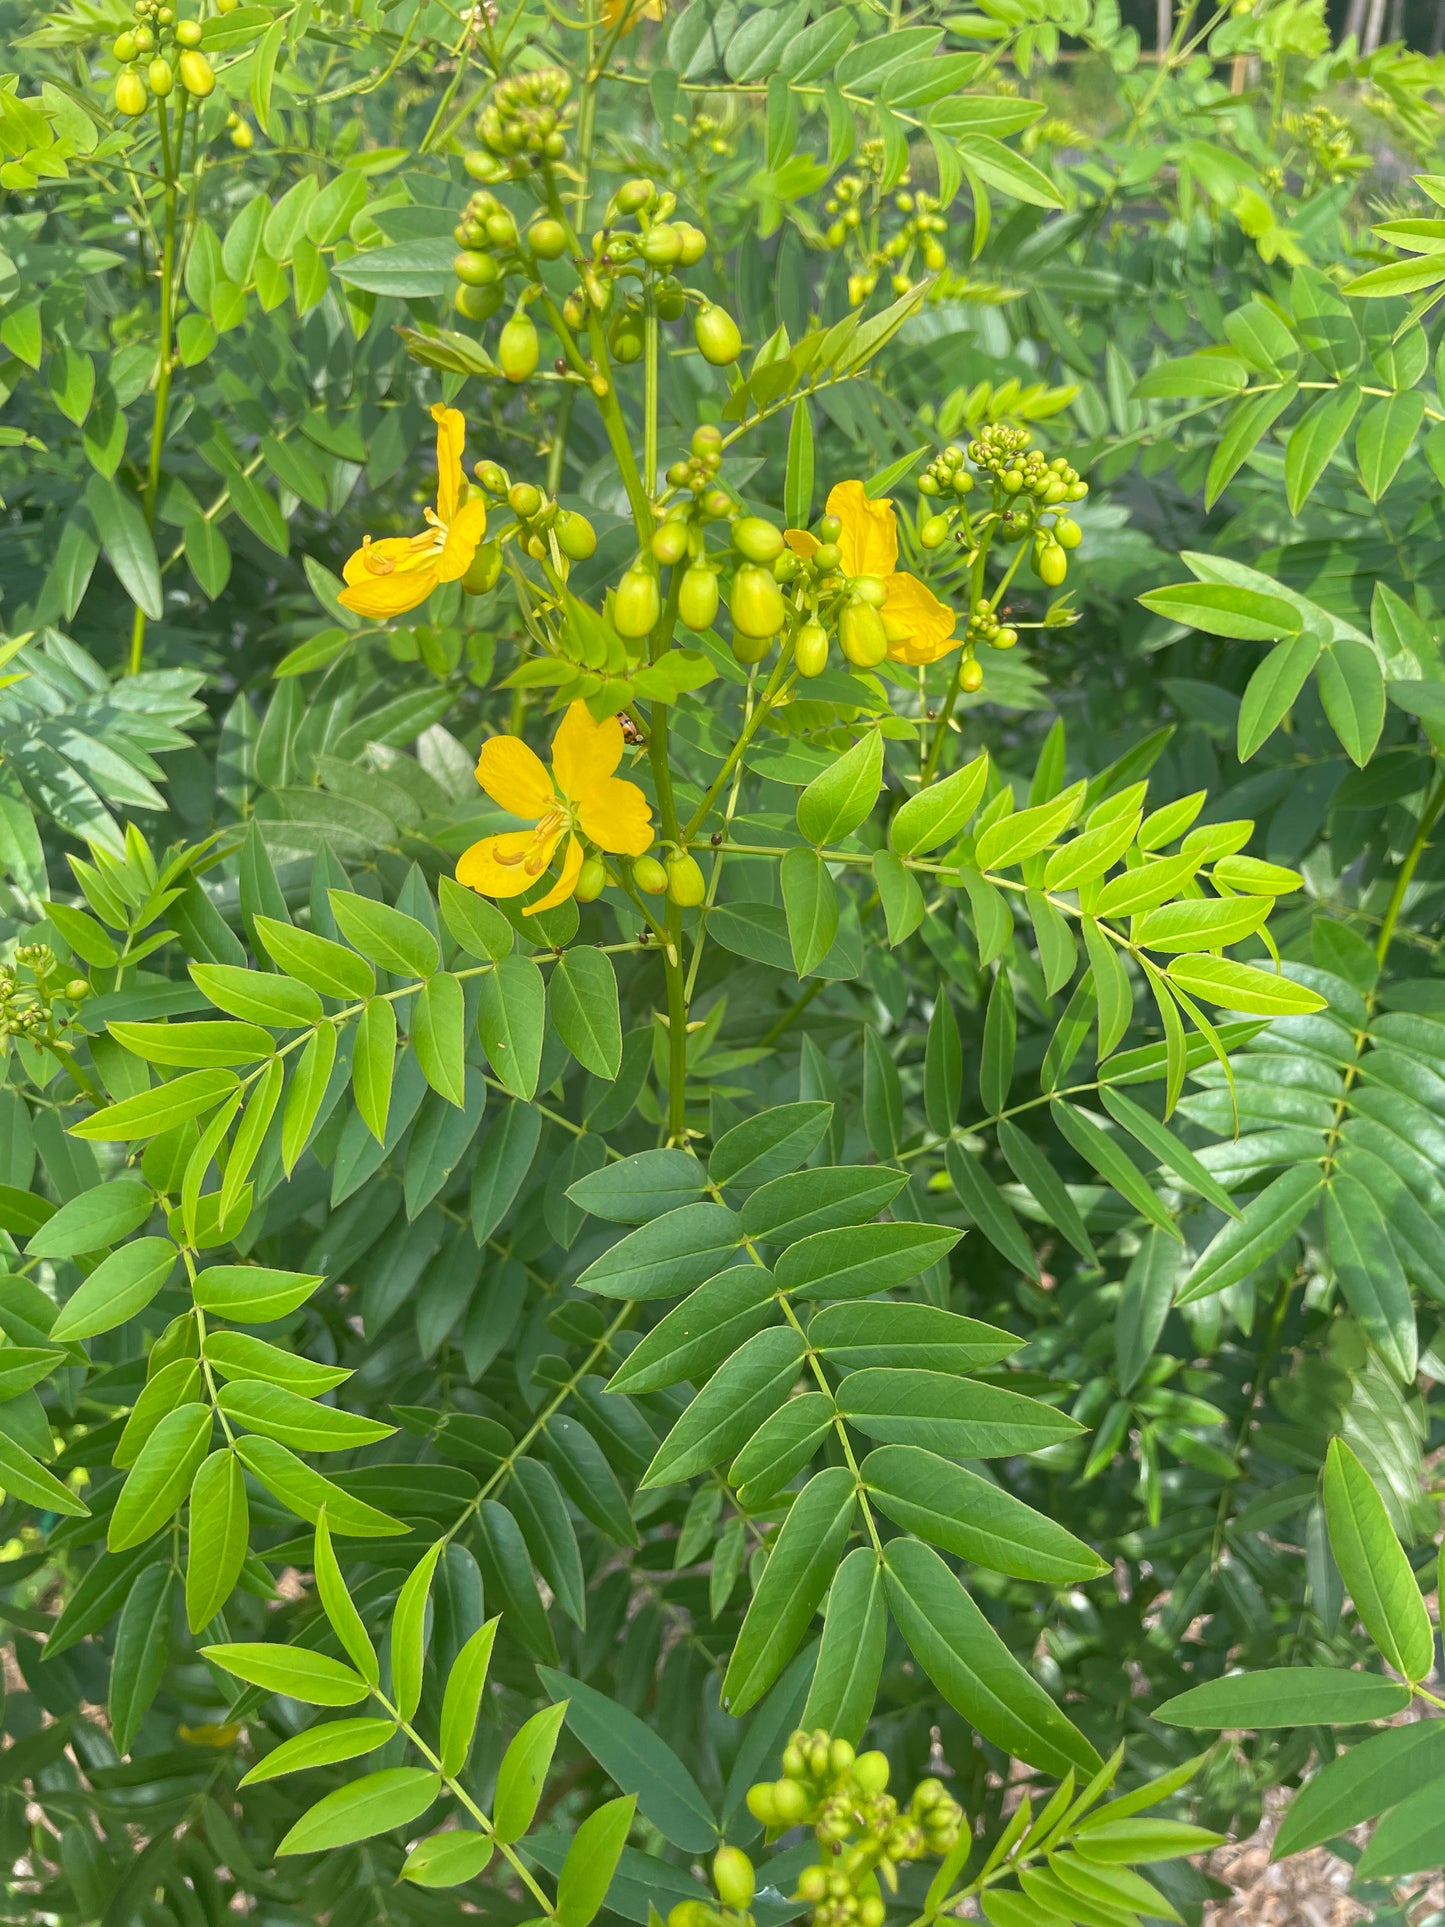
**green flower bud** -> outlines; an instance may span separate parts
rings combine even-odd
[[[124,31],[117,36],[112,48],[113,57],[119,62],[126,64],[134,61],[139,51],[135,34],[129,31]]]
[[[474,595],[484,594],[494,587],[500,575],[502,566],[502,555],[499,545],[493,542],[483,544],[478,548],[461,580],[463,592]]]
[[[685,571],[679,589],[678,613],[684,624],[696,633],[710,629],[716,619],[719,602],[719,589],[717,575],[705,564],[695,563]]]
[[[543,217],[533,222],[527,233],[528,245],[534,255],[545,260],[559,259],[566,251],[568,243],[566,230],[562,223],[551,217]]]
[[[633,860],[632,869],[633,879],[638,888],[649,894],[660,895],[668,889],[668,873],[661,861],[651,855],[643,855]]]
[[[946,540],[950,527],[949,518],[945,515],[939,514],[926,519],[919,532],[919,538],[923,547],[930,549],[938,547]]]
[[[208,59],[201,51],[188,49],[181,53],[178,64],[179,79],[188,93],[197,98],[207,98],[215,89],[216,77]]]
[[[494,461],[482,460],[475,465],[474,473],[478,482],[485,491],[494,496],[506,495],[510,486],[509,479],[504,469]]]
[[[773,1783],[756,1783],[748,1789],[746,1800],[747,1807],[752,1816],[765,1826],[773,1826],[776,1822],[774,1797],[775,1791]]]
[[[875,609],[881,609],[887,598],[887,588],[880,577],[869,575],[862,575],[854,579],[853,587],[855,598]]]
[[[158,56],[149,63],[147,71],[147,83],[152,94],[160,98],[165,98],[172,92],[174,77],[169,61],[162,56]]]
[[[69,981],[64,988],[64,995],[70,1002],[81,1002],[91,995],[91,986],[86,980],[77,978]]]
[[[561,510],[553,527],[560,550],[570,561],[579,562],[587,559],[596,551],[597,539],[595,528],[586,517],[574,511]]]
[[[1037,559],[1036,568],[1041,581],[1048,587],[1059,587],[1067,576],[1068,563],[1065,551],[1057,542],[1051,540],[1043,548]]]
[[[655,531],[651,539],[651,550],[658,562],[667,565],[678,564],[688,552],[688,530],[685,522],[670,520],[662,523]]]
[[[505,324],[498,342],[498,362],[506,379],[515,384],[526,382],[535,371],[540,357],[540,346],[536,326],[525,312],[518,312]]]
[[[783,534],[776,526],[759,517],[747,516],[734,521],[731,531],[732,545],[747,561],[758,564],[770,564],[783,553],[785,546]]]
[[[820,575],[827,575],[836,571],[841,566],[841,551],[837,542],[825,542],[820,545],[811,558],[813,569]]]
[[[517,240],[517,227],[514,219],[508,210],[500,208],[487,215],[484,225],[490,243],[500,248],[514,247]]]
[[[1083,532],[1079,524],[1071,518],[1060,516],[1055,519],[1053,527],[1054,540],[1067,551],[1072,551],[1079,546],[1083,538]]]
[[[773,1792],[774,1824],[787,1826],[799,1823],[806,1818],[813,1804],[805,1788],[792,1778],[785,1778],[774,1785]]]
[[[791,1779],[799,1779],[807,1773],[807,1760],[801,1743],[807,1736],[802,1734],[790,1741],[782,1756],[782,1769],[785,1776]]]
[[[801,677],[810,679],[820,675],[827,666],[829,645],[827,633],[822,624],[815,619],[811,619],[802,625],[797,634],[794,647],[794,661]]]
[[[623,215],[637,214],[655,199],[656,190],[651,182],[644,179],[635,179],[622,184],[613,197],[612,206]]]
[[[888,642],[882,620],[876,609],[864,600],[850,600],[843,608],[839,621],[839,641],[844,657],[858,668],[874,668],[887,656]]]
[[[614,594],[613,621],[619,635],[628,640],[640,640],[648,635],[657,623],[661,613],[661,599],[656,570],[640,557],[624,573]]]
[[[683,266],[692,266],[702,259],[707,249],[707,238],[704,232],[691,224],[677,223],[674,227],[681,241],[680,261]]]
[[[605,865],[601,857],[594,853],[584,857],[574,889],[574,895],[581,903],[590,903],[598,897],[606,886],[607,879]]]
[[[981,665],[973,658],[968,658],[962,665],[960,671],[960,687],[966,693],[976,693],[981,687],[984,679]]]
[[[725,367],[734,364],[741,353],[742,339],[737,324],[728,312],[715,304],[706,304],[700,308],[695,320],[695,336],[698,347],[705,360],[715,366]]]
[[[778,586],[769,572],[755,563],[743,562],[736,571],[729,606],[734,628],[742,636],[752,639],[771,639],[782,629],[786,616],[786,605]]]
[[[1004,472],[1000,479],[1005,493],[1014,494],[1021,492],[1024,480],[1022,473],[1018,470],[1010,469]]]
[[[125,68],[117,77],[114,92],[114,104],[118,113],[130,117],[139,116],[147,110],[148,98],[146,86],[139,73],[133,68]]]
[[[201,45],[203,34],[202,24],[196,20],[183,20],[176,23],[175,34],[177,42],[182,48],[196,48]]]
[[[696,907],[703,902],[706,894],[706,882],[701,868],[691,855],[681,853],[668,859],[666,866],[668,878],[667,891],[669,901],[681,907]],[[748,1863],[749,1886],[747,1896],[741,1901],[731,1899],[723,1890],[721,1875],[717,1875],[719,1895],[731,1906],[745,1906],[751,1897],[751,1865]],[[736,1850],[722,1849],[727,1852]]]
[[[988,640],[990,649],[1012,649],[1019,638],[1019,633],[1017,629],[1003,628],[995,630]]]
[[[465,285],[473,287],[489,286],[501,279],[501,268],[492,256],[474,249],[465,249],[454,257],[452,266],[456,278]]]
[[[659,280],[654,291],[655,304],[660,320],[671,322],[679,320],[685,311],[686,303],[685,290],[676,277],[669,275]]]
[[[853,1767],[853,1778],[858,1787],[866,1794],[878,1794],[883,1792],[888,1784],[890,1773],[889,1763],[886,1755],[877,1749],[859,1755]]]
[[[669,223],[657,222],[642,235],[639,244],[639,253],[650,266],[669,268],[680,260],[682,249],[682,241],[677,229]]]
[[[531,519],[537,515],[542,506],[543,498],[540,490],[533,483],[519,482],[510,486],[507,495],[508,504],[520,519]]]
[[[813,531],[818,541],[823,545],[836,544],[841,536],[842,526],[840,519],[832,515],[823,515],[815,525]]]
[[[726,1906],[741,1911],[749,1907],[755,1891],[755,1874],[751,1860],[740,1848],[724,1845],[715,1855],[713,1863],[713,1877],[717,1893]],[[669,889],[674,901],[683,901]],[[695,901],[701,901],[701,894]]]
[[[691,437],[690,453],[701,461],[721,454],[723,439],[721,431],[715,424],[704,424],[698,426]]]
[[[502,290],[499,284],[476,287],[460,282],[454,292],[453,304],[457,312],[474,321],[484,321],[490,318],[502,305]]]
[[[705,492],[700,499],[700,505],[705,515],[715,520],[734,514],[734,503],[723,488],[714,488]]]

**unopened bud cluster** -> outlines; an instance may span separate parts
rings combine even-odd
[[[576,116],[576,106],[570,102],[571,80],[561,68],[548,67],[517,74],[499,81],[477,119],[477,133],[488,154],[498,163],[490,177],[499,178],[513,169],[506,164],[558,161],[566,154],[566,134]]]
[[[58,999],[78,1004],[90,995],[90,987],[84,978],[62,981],[62,967],[49,945],[30,943],[17,946],[11,963],[0,965],[0,1038],[14,1037],[36,1044],[53,1037],[61,1021],[52,1008]]]
[[[782,1756],[783,1778],[750,1788],[748,1810],[773,1833],[798,1825],[810,1825],[819,1844],[819,1859],[800,1874],[795,1895],[811,1905],[814,1927],[882,1927],[886,1909],[880,1884],[896,1892],[898,1867],[927,1855],[946,1855],[957,1842],[963,1822],[963,1811],[937,1779],[922,1780],[905,1807],[887,1789],[890,1772],[887,1756],[875,1750],[858,1755],[849,1743],[822,1731],[794,1733]]]
[[[465,592],[476,595],[486,594],[498,581],[503,563],[502,544],[513,539],[528,557],[552,567],[560,580],[565,579],[568,564],[585,560],[596,551],[596,530],[586,516],[563,507],[531,482],[513,481],[498,463],[484,459],[475,465],[474,473],[483,492],[511,510],[515,522],[497,538],[480,544],[460,584]]]
[[[937,548],[951,536],[974,554],[991,535],[1005,546],[1031,540],[1030,561],[1034,575],[1046,588],[1059,588],[1068,576],[1068,554],[1082,543],[1083,529],[1064,509],[1088,496],[1088,486],[1063,456],[1050,458],[1031,444],[1028,430],[990,423],[964,449],[954,444],[941,451],[919,477],[919,491],[934,512],[921,521],[918,540],[925,549]],[[1000,620],[997,595],[982,600],[969,612],[959,684],[969,694],[981,688],[984,674],[974,655],[979,646],[1006,650],[1018,641],[1018,629]],[[983,504],[965,505],[982,482],[990,490]]]
[[[112,46],[113,56],[121,65],[113,94],[117,112],[132,119],[144,113],[152,99],[166,99],[179,82],[185,93],[200,100],[210,95],[216,84],[215,73],[200,47],[204,31],[198,19],[178,18],[174,7],[161,0],[135,0],[136,26],[121,30]],[[217,0],[217,12],[232,12],[239,0]]]
[[[886,273],[894,294],[906,293],[919,271],[938,275],[946,265],[946,253],[941,238],[948,230],[939,199],[925,191],[910,189],[907,174],[889,197],[878,194],[878,177],[885,162],[881,143],[866,143],[862,156],[868,172],[842,174],[832,184],[823,212],[830,217],[823,238],[828,249],[848,250],[852,264],[848,279],[849,304],[860,307]],[[902,217],[885,238],[881,229],[895,217]]]

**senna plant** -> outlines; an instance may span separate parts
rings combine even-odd
[[[1381,1922],[1442,1859],[1429,1726],[1367,1727],[1439,1704],[1421,1573],[1437,1527],[1420,1464],[1436,1443],[1445,1002],[1433,972],[1440,709],[1432,340],[1433,228],[1402,216],[1375,239],[1427,242],[1423,268],[1380,267],[1351,196],[1368,163],[1319,90],[1369,82],[1376,114],[1426,152],[1433,70],[1358,62],[1295,0],[1221,18],[1185,7],[1151,71],[1113,7],[813,7],[169,5],[36,14],[0,106],[4,491],[13,511],[0,708],[4,1083],[0,1087],[0,1607],[11,1645],[0,1829],[16,1917],[84,1922],[487,1918],[676,1927],[920,1927],[964,1909],[1000,1927],[1204,1918],[1207,1851],[1275,1785],[1307,1781],[1277,1841],[1292,1852],[1387,1814],[1358,1872]],[[1045,105],[1061,29],[1111,78],[1119,115],[1095,136]],[[1235,95],[1210,62],[1258,62],[1260,87]],[[1160,507],[1109,494],[1140,463]],[[1186,1733],[1250,1732],[1193,1757]]]

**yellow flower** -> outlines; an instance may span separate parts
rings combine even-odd
[[[553,888],[523,913],[529,915],[555,906],[573,893],[584,857],[582,837],[609,853],[639,857],[652,845],[653,830],[648,802],[640,787],[614,775],[624,753],[624,736],[615,716],[595,723],[584,703],[573,702],[553,738],[551,775],[528,745],[517,737],[498,735],[483,743],[476,772],[480,785],[498,806],[535,824],[531,830],[510,831],[485,838],[463,853],[455,869],[458,881],[484,895],[501,898],[520,895],[537,882],[550,863],[559,843],[566,838],[560,874]]]
[[[828,498],[825,511],[842,524],[838,542],[844,576],[874,576],[883,582],[887,592],[881,614],[892,660],[916,665],[934,662],[956,647],[954,611],[941,602],[921,580],[897,569],[898,546],[896,523],[891,498],[869,499],[860,480],[850,480],[835,485]],[[788,530],[785,537],[795,552],[806,558],[820,545],[807,531]]]
[[[466,428],[460,411],[437,404],[431,411],[437,426],[437,506],[424,511],[428,527],[413,537],[387,537],[374,542],[368,537],[344,565],[345,588],[338,598],[342,604],[362,615],[378,619],[394,617],[419,606],[438,584],[456,580],[466,572],[486,532],[486,506],[480,493],[467,496],[461,460]]]
[[[603,0],[602,21],[604,28],[610,31],[625,17],[622,34],[629,34],[645,19],[659,21],[665,18],[666,10],[664,0]]]
[[[233,1746],[243,1730],[242,1724],[234,1722],[224,1724],[204,1723],[193,1726],[182,1724],[177,1727],[178,1735],[189,1744],[225,1750]]]

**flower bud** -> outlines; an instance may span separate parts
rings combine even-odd
[[[981,688],[983,681],[983,669],[976,659],[968,658],[960,667],[960,687],[966,693],[975,693]]]
[[[1053,527],[1054,540],[1067,551],[1072,551],[1079,546],[1083,538],[1083,532],[1079,524],[1071,518],[1060,516],[1055,519]]]
[[[216,82],[215,74],[206,56],[198,50],[188,49],[181,53],[178,64],[179,77],[187,92],[198,99],[207,97],[213,92]]]
[[[459,283],[454,293],[453,304],[456,310],[467,318],[480,322],[489,319],[502,305],[502,290],[499,284],[477,287]]]
[[[129,31],[122,31],[113,43],[112,51],[113,57],[119,62],[126,64],[134,61],[139,51],[135,35]]]
[[[939,514],[926,519],[919,532],[919,539],[923,547],[930,549],[937,548],[946,540],[950,526],[948,516]]]
[[[815,1905],[826,1898],[828,1891],[828,1878],[825,1868],[821,1865],[811,1865],[804,1868],[798,1878],[795,1897]]]
[[[636,214],[649,205],[655,197],[656,191],[652,183],[644,179],[634,179],[621,185],[613,196],[612,205],[617,212],[626,215]]]
[[[145,83],[135,68],[125,68],[117,77],[114,92],[114,103],[118,113],[131,117],[139,116],[146,111],[148,97]]]
[[[249,151],[254,144],[254,134],[249,124],[244,121],[238,120],[236,126],[230,130],[230,139],[232,146],[241,151]]]
[[[639,253],[650,266],[669,268],[680,260],[682,249],[682,241],[677,229],[669,223],[657,222],[642,235],[639,244]]]
[[[829,1769],[833,1775],[840,1776],[850,1771],[856,1762],[856,1752],[852,1745],[844,1739],[832,1739],[829,1750]]]
[[[814,526],[814,534],[821,544],[837,543],[842,533],[841,519],[833,515],[823,515]]]
[[[853,591],[856,598],[876,610],[882,608],[887,598],[887,589],[881,578],[873,575],[861,575],[854,579]]]
[[[886,1916],[886,1906],[880,1895],[870,1894],[862,1897],[858,1903],[856,1917],[857,1927],[882,1927]]]
[[[598,897],[606,886],[607,879],[605,866],[601,857],[595,853],[585,857],[579,871],[573,894],[581,903],[590,903]]]
[[[616,360],[625,365],[631,365],[640,360],[644,351],[644,338],[639,317],[624,309],[617,317],[610,334],[609,347]]]
[[[500,496],[507,493],[510,485],[506,471],[494,461],[483,460],[478,462],[473,469],[476,479],[484,490],[491,495]]]
[[[736,362],[742,350],[742,339],[737,324],[728,312],[717,305],[708,303],[700,308],[695,320],[695,336],[698,347],[705,360],[715,366],[729,366]]]
[[[542,506],[543,498],[540,490],[533,483],[519,482],[510,486],[507,493],[508,504],[519,519],[531,519],[537,515]]]
[[[798,557],[789,550],[785,550],[776,557],[771,565],[771,572],[775,581],[784,586],[791,584],[796,578],[800,565]]]
[[[822,624],[815,619],[810,619],[801,626],[795,639],[794,658],[799,675],[810,680],[821,674],[827,666],[829,645],[827,633]]]
[[[706,882],[699,864],[691,855],[684,852],[668,857],[666,864],[668,879],[667,893],[670,902],[687,909],[701,905],[706,895]],[[728,1902],[732,1905],[747,1905],[743,1902]]]
[[[700,499],[700,505],[705,515],[713,519],[719,519],[734,514],[734,503],[723,488],[712,488],[705,492]]]
[[[579,562],[587,559],[596,551],[597,539],[594,527],[586,517],[574,511],[563,510],[559,512],[554,528],[560,550],[570,561]]]
[[[695,458],[704,460],[721,454],[723,439],[721,431],[715,424],[703,423],[695,429],[691,438],[690,451]]]
[[[202,24],[198,20],[188,19],[176,23],[175,36],[179,45],[184,48],[196,48],[200,46],[203,36]]]
[[[675,276],[668,275],[658,281],[654,290],[655,305],[659,318],[665,321],[674,322],[680,319],[685,311],[686,303],[685,289]]]
[[[800,1779],[807,1771],[807,1762],[801,1741],[806,1740],[807,1735],[800,1735],[790,1741],[782,1756],[782,1769],[785,1776],[792,1779]]]
[[[1005,494],[1018,494],[1023,489],[1023,477],[1021,472],[1015,469],[1007,469],[1000,478]]]
[[[1050,540],[1042,549],[1036,561],[1037,572],[1042,582],[1049,587],[1059,587],[1066,578],[1068,565],[1065,551],[1056,541]]]
[[[501,279],[501,271],[499,265],[491,255],[470,248],[458,253],[453,260],[453,272],[458,280],[465,285],[473,287],[489,286]]]
[[[806,1817],[813,1803],[806,1790],[795,1779],[785,1778],[774,1785],[773,1793],[774,1824],[787,1826],[799,1823]]]
[[[734,628],[740,635],[752,639],[771,639],[783,626],[786,616],[786,606],[778,585],[766,569],[754,563],[744,561],[736,571],[729,606]]]
[[[732,544],[736,551],[748,561],[757,564],[770,564],[783,553],[785,546],[783,534],[777,527],[760,517],[746,516],[734,521],[731,531]]]
[[[668,873],[661,861],[651,855],[644,855],[633,859],[632,874],[636,886],[648,894],[659,895],[666,891],[668,884]]]
[[[527,238],[529,248],[536,257],[546,260],[559,259],[565,252],[568,244],[566,230],[562,223],[551,217],[543,217],[534,221],[528,231]]]
[[[661,612],[661,599],[656,569],[639,557],[624,573],[614,595],[612,616],[618,634],[627,640],[639,640],[647,636],[658,622]]]
[[[692,266],[702,259],[707,249],[707,237],[703,231],[688,223],[677,223],[674,228],[679,235],[681,243],[680,261],[683,266]]]
[[[853,1775],[855,1782],[862,1791],[868,1794],[880,1794],[887,1788],[890,1772],[889,1762],[886,1755],[877,1749],[859,1755],[853,1767]]]
[[[140,53],[144,54],[152,52],[156,46],[155,34],[149,26],[141,25],[134,30],[133,37],[136,47]]]
[[[498,361],[505,378],[515,384],[525,382],[536,370],[540,354],[540,346],[535,325],[525,312],[518,312],[505,324],[498,342]]]
[[[658,562],[667,565],[678,564],[688,552],[688,531],[686,523],[671,519],[662,523],[655,531],[651,539],[651,550]]]
[[[684,572],[679,590],[678,613],[684,624],[695,632],[705,631],[712,626],[716,618],[719,601],[718,578],[706,564],[695,563]]]
[[[498,544],[491,542],[479,546],[461,580],[462,589],[468,594],[481,595],[493,588],[500,576],[502,565],[502,554]]]
[[[483,224],[490,244],[500,248],[509,248],[515,246],[517,238],[516,223],[510,212],[502,207],[487,215]]]
[[[774,1798],[775,1789],[772,1783],[756,1783],[748,1789],[746,1800],[747,1807],[752,1816],[765,1826],[776,1825]]]
[[[86,980],[77,978],[69,981],[64,988],[64,995],[70,1002],[81,1002],[91,995],[91,986]]]
[[[820,575],[827,575],[836,571],[841,565],[841,551],[837,542],[824,542],[815,550],[811,559],[814,570]]]
[[[735,631],[731,645],[733,657],[740,665],[751,666],[761,661],[771,650],[775,637],[754,637]]]
[[[174,77],[169,61],[162,56],[158,56],[149,63],[147,71],[147,83],[151,93],[158,98],[165,98],[172,92]]]
[[[755,1891],[755,1877],[753,1865],[748,1856],[738,1847],[724,1845],[715,1855],[713,1863],[714,1884],[720,1899],[730,1908],[743,1911],[750,1905]],[[681,901],[674,895],[673,901]]]

